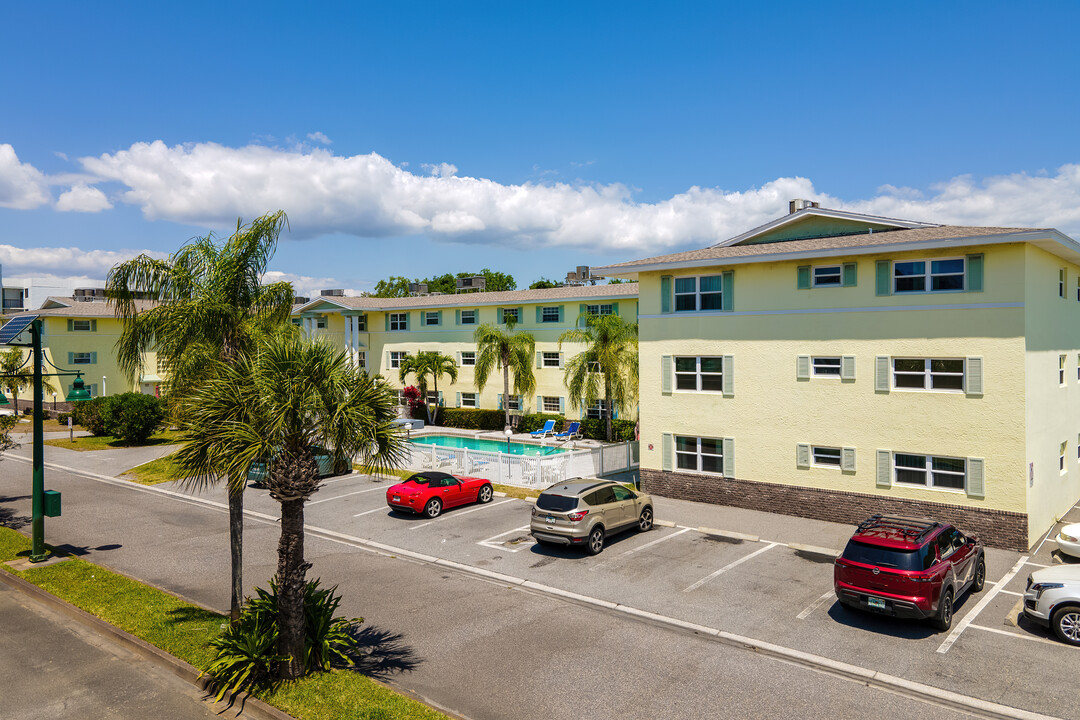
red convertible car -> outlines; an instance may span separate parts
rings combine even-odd
[[[386,493],[386,502],[391,509],[423,514],[430,518],[435,518],[445,509],[475,502],[484,503],[490,502],[493,497],[493,489],[489,481],[481,478],[457,477],[440,471],[426,471],[413,474],[403,482],[389,488]]]

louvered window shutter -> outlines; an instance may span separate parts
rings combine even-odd
[[[984,477],[984,460],[981,458],[968,458],[967,461],[965,489],[968,496],[978,498],[985,498]]]
[[[796,462],[797,468],[809,468],[810,464],[810,448],[809,444],[797,444]]]
[[[497,409],[499,410],[503,410],[503,394],[499,393],[497,397],[498,397],[498,405]]]
[[[857,263],[851,262],[853,263],[844,263],[842,267],[842,285],[846,287],[857,286]]]
[[[877,449],[876,474],[876,485],[880,488],[890,488],[892,485],[891,460],[891,451]]]
[[[722,274],[722,311],[729,312],[733,312],[735,307],[734,298],[734,294],[733,271],[724,271]]]
[[[734,395],[734,364],[732,355],[724,355],[722,358],[722,395],[729,397]]]
[[[68,332],[73,332],[73,319],[68,318],[67,323],[67,328]]]
[[[539,324],[542,322],[543,316],[543,309],[539,304],[536,308],[536,323]]]
[[[74,353],[69,351],[68,356],[68,364],[70,365],[74,364]]]
[[[619,314],[619,307],[618,303],[612,303],[612,314],[618,316]]]
[[[457,364],[459,367],[462,366],[462,355],[461,351],[456,352]]]
[[[842,356],[841,361],[841,373],[840,375],[842,380],[855,380],[856,360],[855,356]]]
[[[560,324],[564,322],[564,305],[560,305],[558,308],[558,317],[557,319]]]
[[[90,322],[90,328],[92,332],[96,332],[97,328],[97,320],[93,318]]]
[[[390,313],[384,313],[384,328],[387,333],[390,329]]]
[[[564,415],[565,411],[565,398],[560,396],[558,400],[559,400],[559,413]]]
[[[661,313],[668,313],[672,312],[672,276],[661,276]]]
[[[890,381],[889,377],[890,367],[890,358],[887,356],[877,356],[875,359],[875,392],[890,392]]]
[[[672,356],[666,355],[661,357],[661,393],[669,396],[672,392],[673,379],[672,376]]]
[[[797,269],[797,289],[809,289],[811,285],[811,266],[799,266]]]
[[[456,396],[456,407],[460,408],[461,406],[461,393],[457,391]]]
[[[564,353],[560,352],[559,355],[559,361],[558,359],[559,364],[559,368],[563,368],[564,366]]]
[[[461,324],[461,310],[456,308],[455,313],[455,325],[460,326]]]
[[[984,256],[980,254],[967,255],[965,286],[965,290],[971,292],[983,292],[983,274]]]
[[[538,369],[542,368],[543,364],[543,352],[536,352],[536,368]]]
[[[664,433],[662,436],[662,470],[667,471],[671,471],[673,468],[673,436],[669,433]]]
[[[587,306],[584,304],[579,304],[579,314],[576,323],[579,327],[584,327],[587,322],[586,314],[587,310]]]
[[[891,285],[892,263],[888,260],[878,260],[876,263],[876,295],[881,296],[891,295]]]
[[[734,438],[724,438],[722,443],[723,447],[723,475],[726,477],[735,477]]]
[[[96,364],[97,362],[97,352],[91,352],[90,355],[90,363],[92,364]]]
[[[504,308],[498,306],[497,311],[497,324],[505,324],[505,315]]]
[[[856,468],[856,452],[855,448],[846,447],[841,449],[841,470],[844,472],[855,472]]]
[[[797,379],[802,380],[806,380],[810,378],[810,356],[802,355],[797,356]]]
[[[543,397],[544,396],[536,395],[536,404],[534,412],[539,413],[544,412]]]
[[[983,393],[983,357],[966,357],[965,391],[968,396],[981,396]]]

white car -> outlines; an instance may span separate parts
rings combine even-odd
[[[1056,543],[1062,552],[1073,557],[1080,558],[1080,523],[1064,526],[1056,539]]]
[[[1036,623],[1051,629],[1060,640],[1074,646],[1080,646],[1080,565],[1063,565],[1037,570],[1029,575],[1024,596],[1024,616]]]

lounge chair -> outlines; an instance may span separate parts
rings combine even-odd
[[[560,440],[581,439],[582,436],[580,432],[580,422],[576,421],[570,423],[569,427],[563,432],[554,434],[553,437]]]
[[[532,432],[531,435],[534,438],[543,438],[550,434],[553,435],[554,431],[555,420],[547,420],[544,425],[540,430]]]

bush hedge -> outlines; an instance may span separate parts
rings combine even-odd
[[[462,408],[441,408],[439,415],[440,426],[476,430],[500,430],[504,429],[505,413],[501,410],[493,410]]]
[[[156,397],[135,391],[107,397],[101,409],[101,414],[107,434],[114,436],[129,444],[143,444],[160,427],[165,417],[165,409],[163,403]]]
[[[73,422],[96,436],[102,436],[107,435],[104,419],[102,417],[102,409],[108,398],[98,397],[93,399],[72,403],[72,410]]]
[[[506,414],[501,410],[493,410],[462,408],[442,408],[439,415],[439,426],[476,430],[503,430]],[[516,416],[516,432],[532,432],[541,428],[548,419],[556,420],[555,428],[558,433],[565,430],[573,419],[556,414],[535,413]],[[606,440],[606,425],[604,419],[581,419],[580,431],[585,438],[600,440]],[[613,441],[634,441],[634,421],[620,419],[613,419]]]

